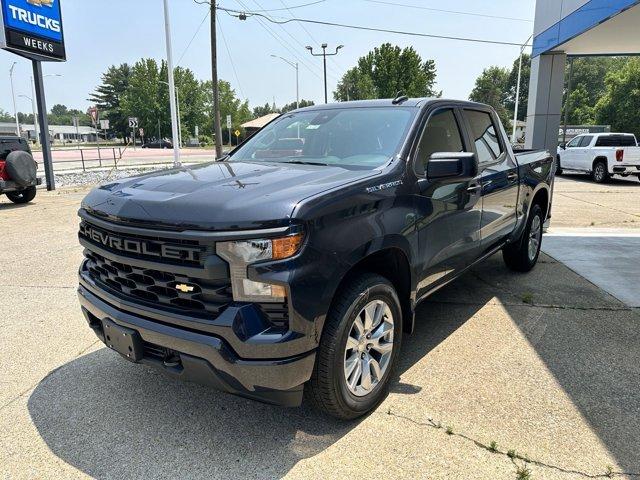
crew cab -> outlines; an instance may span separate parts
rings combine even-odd
[[[605,183],[615,174],[623,177],[634,176],[640,178],[640,148],[637,143],[637,139],[633,134],[615,133],[600,133],[598,134],[584,134],[576,136],[564,147],[558,150],[556,173],[561,174],[565,172],[576,172],[590,174],[596,183]]]
[[[23,138],[15,136],[0,136],[0,195],[5,194],[10,201],[19,204],[28,203],[34,199],[36,195],[36,186],[41,184],[42,179],[37,177],[37,164],[31,155],[31,151],[27,141]]]
[[[451,100],[398,98],[391,100],[360,101],[310,107],[283,114],[219,161],[192,167],[182,167],[101,185],[88,194],[81,204],[79,240],[86,256],[79,270],[79,300],[88,324],[106,345],[130,361],[153,365],[170,375],[211,385],[224,391],[275,404],[297,407],[305,395],[315,406],[341,419],[355,418],[374,409],[385,396],[401,354],[402,337],[413,332],[417,304],[479,262],[500,251],[509,267],[522,273],[531,270],[538,260],[544,222],[550,218],[555,159],[546,151],[514,153],[496,113],[487,105]]]

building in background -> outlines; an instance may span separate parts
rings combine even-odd
[[[85,126],[80,126],[76,129],[74,126],[60,125],[49,125],[49,135],[51,140],[55,143],[76,143],[78,140],[83,143],[93,143],[97,141],[96,131],[93,127]],[[11,122],[0,122],[0,136],[11,136],[15,135],[16,129],[15,123]],[[22,136],[31,141],[35,142],[35,129],[33,124],[20,124]]]
[[[552,152],[556,151],[560,127],[565,79],[565,68],[567,56],[576,55],[631,55],[640,53],[640,36],[637,31],[640,24],[640,0],[537,0],[532,57],[525,148],[545,148]]]

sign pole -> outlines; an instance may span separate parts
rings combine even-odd
[[[52,157],[51,146],[49,140],[49,133],[47,115],[47,111],[45,95],[41,62],[37,60],[32,60],[33,70],[33,74],[38,111],[42,150],[46,178],[47,188],[50,191],[55,190],[55,182],[52,161]]]

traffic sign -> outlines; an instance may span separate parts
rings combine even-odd
[[[140,136],[144,136],[144,130],[143,128],[139,128],[139,134]]]
[[[106,120],[100,120],[100,128],[103,130],[108,130],[110,127],[110,122],[107,118]]]
[[[226,120],[227,128],[230,132],[231,131],[232,125],[232,119],[231,115],[227,115]]]
[[[236,137],[239,137],[241,133],[239,130],[234,130],[236,131],[234,133]]]
[[[136,117],[129,117],[128,119],[129,127],[132,128],[138,128],[138,118]]]
[[[91,118],[94,127],[98,125],[99,112],[96,106],[90,107],[87,111],[87,113]]]

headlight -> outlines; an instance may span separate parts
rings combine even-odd
[[[262,239],[221,242],[216,245],[216,253],[228,262],[230,267],[233,296],[235,301],[260,302],[275,302],[282,301],[286,296],[286,291],[283,286],[251,281],[247,277],[247,266],[255,262],[286,259],[293,256],[299,251],[304,237],[302,233],[273,239]]]

